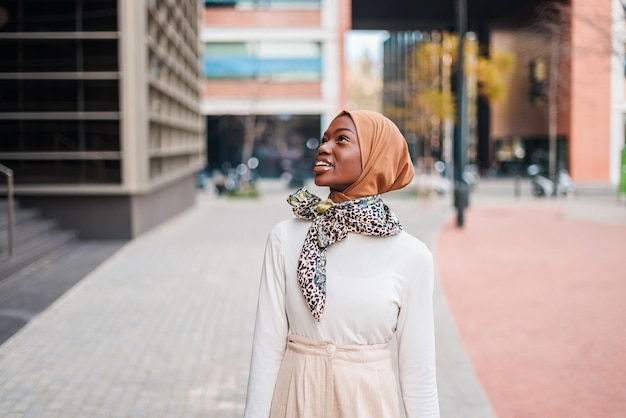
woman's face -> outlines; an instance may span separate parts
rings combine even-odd
[[[316,163],[313,169],[315,176],[315,184],[319,186],[325,186],[338,191],[343,191],[358,179],[362,171],[360,147],[354,123],[348,115],[341,115],[333,120],[326,131],[323,135],[316,159]]]

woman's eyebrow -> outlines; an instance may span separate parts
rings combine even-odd
[[[340,131],[344,130],[349,132],[355,135],[356,135],[356,132],[355,132],[349,128],[340,127],[335,130],[335,134],[339,132]]]
[[[356,132],[355,132],[349,128],[339,127],[341,128],[337,128],[334,132],[336,134],[341,131],[344,130],[345,130],[355,135],[356,135]],[[327,131],[323,133],[322,138],[328,137],[329,135],[328,131]]]

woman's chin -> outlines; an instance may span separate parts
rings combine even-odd
[[[314,184],[319,187],[327,187],[331,189],[331,190],[335,190],[335,188],[331,185],[330,185],[326,182],[320,180],[319,182],[317,179],[315,179]]]
[[[316,175],[314,178],[314,182],[316,186],[323,187],[328,187],[328,185],[321,179],[319,175]]]

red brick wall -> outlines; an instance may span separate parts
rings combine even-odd
[[[572,0],[571,45],[570,122],[570,165],[573,178],[580,181],[607,181],[609,177],[610,131],[610,103],[611,53],[610,42],[611,20],[611,0]]]
[[[241,10],[226,8],[206,8],[204,15],[204,24],[213,27],[244,27],[267,28],[288,28],[319,27],[321,23],[320,14],[319,10],[291,10],[287,11],[275,10]]]
[[[204,84],[204,99],[217,98],[317,98],[321,98],[321,87],[319,82],[299,82],[281,83],[275,82],[261,83],[249,80],[237,81],[239,80],[207,80]]]

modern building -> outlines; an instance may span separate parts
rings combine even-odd
[[[346,101],[343,65],[344,34],[350,27],[350,0],[232,0],[206,0],[201,33],[204,78],[202,112],[207,118],[208,160],[210,169],[233,167],[253,157],[260,159],[259,174],[271,176],[294,170],[307,156],[308,149],[316,147],[315,140],[307,141],[312,138],[319,138],[321,127],[327,125]]]
[[[492,31],[491,48],[512,51],[518,58],[518,64],[508,80],[511,91],[506,100],[492,106],[490,134],[493,145],[504,145],[511,149],[510,145],[521,138],[529,142],[546,141],[550,130],[550,108],[548,104],[550,69],[557,66],[554,115],[559,148],[559,158],[565,162],[575,180],[583,182],[609,182],[616,185],[619,181],[621,150],[625,147],[624,120],[626,100],[624,89],[625,68],[624,63],[624,4],[617,0],[574,0],[567,2],[557,2],[559,13],[542,13],[524,28],[501,24]],[[542,103],[538,106],[529,98],[532,76],[531,65],[537,61],[545,63],[546,88]]]
[[[487,103],[470,89],[476,87],[476,75],[469,70],[467,82],[471,125],[467,137],[469,162],[479,165],[485,174],[513,175],[524,172],[530,164],[539,163],[546,169],[550,166],[550,156],[554,155],[553,168],[567,168],[576,181],[618,183],[620,170],[619,158],[624,145],[624,8],[621,2],[608,0],[598,1],[580,1],[528,2],[523,5],[511,3],[508,10],[497,15],[471,18],[469,39],[477,39],[485,57],[493,58],[505,54],[514,58],[512,66],[506,74],[499,75],[504,95]],[[390,111],[411,101],[420,91],[418,76],[431,71],[433,61],[423,62],[414,53],[421,45],[430,44],[430,52],[439,71],[433,79],[438,86],[427,86],[445,91],[442,80],[452,79],[452,91],[455,86],[454,65],[446,71],[443,61],[451,62],[457,50],[432,55],[434,49],[443,49],[442,32],[456,30],[454,25],[423,23],[412,30],[392,31],[385,45],[385,107]],[[421,156],[441,155],[445,130],[436,116],[415,140]],[[428,111],[418,109],[407,118],[413,124]],[[433,147],[423,146],[424,142],[432,142]],[[468,1],[470,7],[479,3]]]
[[[388,30],[390,34],[387,51],[396,50],[396,55],[386,58],[385,73],[401,77],[408,69],[399,50],[411,51],[410,43],[455,29],[454,0],[438,2],[404,1],[383,5],[373,0],[270,0],[266,1],[234,0],[206,0],[202,30],[204,83],[202,113],[207,116],[208,161],[211,168],[232,167],[253,155],[262,160],[259,170],[263,175],[274,175],[290,165],[281,163],[302,158],[307,138],[319,136],[318,126],[324,127],[339,109],[350,105],[344,68],[343,39],[347,29]],[[467,0],[469,29],[483,50],[511,52],[516,58],[516,65],[506,78],[507,93],[505,98],[488,104],[480,98],[469,107],[476,120],[469,128],[470,161],[477,163],[485,173],[491,168],[512,174],[535,159],[545,159],[551,137],[556,139],[559,165],[568,168],[575,181],[618,183],[620,154],[624,144],[624,9],[620,0],[530,1]],[[551,124],[547,103],[530,97],[534,88],[530,66],[540,61],[549,72],[554,38],[551,33],[555,18],[538,17],[540,7],[558,6],[562,10],[557,51],[559,75],[556,123]],[[423,134],[426,139],[408,133],[407,138],[415,154],[422,152],[435,158],[450,151],[449,145],[432,138],[443,135],[448,126],[440,125]],[[430,153],[420,141],[433,141],[439,148]],[[386,79],[385,84],[396,89],[403,84]],[[542,95],[549,84],[544,80]]]
[[[204,121],[200,113],[200,81],[198,44],[200,7],[196,0],[154,0],[136,1],[114,0],[58,0],[53,2],[30,0],[3,0],[0,4],[0,162],[14,171],[16,197],[22,206],[38,207],[44,215],[56,218],[64,227],[73,229],[83,238],[132,238],[193,204],[195,193],[195,173],[206,164]]]

